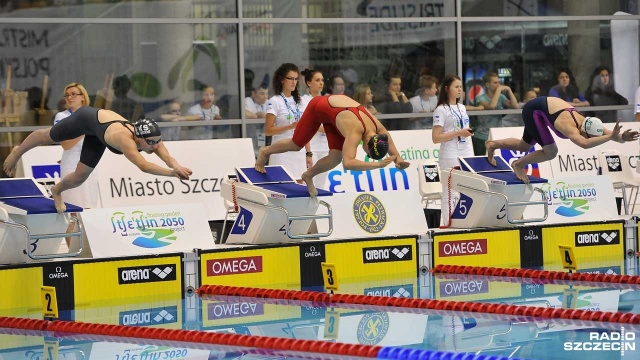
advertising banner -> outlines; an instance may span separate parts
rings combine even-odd
[[[614,191],[610,177],[605,175],[596,176],[566,177],[550,178],[548,183],[539,186],[545,192],[548,204],[548,218],[542,223],[561,223],[587,221],[600,221],[606,219],[617,219],[618,215]],[[528,206],[525,211],[524,218],[538,217],[542,216],[543,210],[541,206]]]
[[[520,255],[520,244],[519,240],[520,232],[517,230],[507,230],[479,232],[472,232],[464,231],[444,234],[434,233],[434,264],[462,265],[475,266],[487,266],[487,264],[498,267],[510,267],[519,266],[521,260]]]
[[[248,138],[235,139],[176,141],[164,143],[171,155],[182,165],[191,169],[194,173],[189,180],[183,180],[173,177],[163,177],[144,173],[122,156],[106,151],[98,167],[102,171],[99,182],[103,207],[110,208],[128,206],[196,203],[201,203],[204,208],[203,214],[206,220],[224,220],[225,210],[224,202],[220,194],[220,183],[225,174],[232,173],[235,167],[253,166],[255,162],[252,141]],[[148,161],[167,167],[157,156],[141,153]]]
[[[200,253],[201,285],[207,285],[214,284],[236,286],[240,284],[249,284],[253,287],[300,289],[300,261],[298,245],[271,248],[263,247],[256,249],[237,249]]]
[[[194,248],[203,249],[214,248],[214,241],[202,206],[199,202],[192,204],[177,204],[158,206],[138,206],[91,209],[84,211],[81,216],[92,252],[94,258],[192,251]]]

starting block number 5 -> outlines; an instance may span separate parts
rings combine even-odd
[[[339,288],[339,283],[336,270],[335,264],[323,262],[321,264],[325,289],[331,291],[337,291]]]

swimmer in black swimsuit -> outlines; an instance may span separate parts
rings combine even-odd
[[[15,147],[4,162],[3,169],[8,176],[13,176],[16,164],[20,157],[29,150],[40,145],[52,144],[85,135],[80,160],[75,171],[66,176],[52,188],[52,195],[58,212],[65,212],[65,206],[60,197],[61,192],[81,185],[89,176],[101,158],[106,148],[117,154],[124,154],[126,158],[144,172],[160,176],[176,177],[187,180],[192,173],[190,169],[182,166],[171,156],[162,142],[160,130],[154,120],[144,119],[132,124],[113,111],[87,107],[81,107],[74,113],[56,124],[50,128],[37,130],[30,134],[19,146]],[[149,162],[139,154],[140,150],[150,154],[155,153],[170,168],[165,168]]]
[[[539,97],[526,103],[523,109],[522,114],[525,127],[523,135],[521,139],[512,138],[500,140],[489,140],[485,143],[489,162],[495,166],[494,151],[501,148],[526,152],[535,144],[540,144],[542,150],[537,150],[513,162],[512,166],[517,178],[528,184],[529,180],[524,169],[526,165],[550,160],[556,157],[558,150],[551,132],[552,130],[559,138],[568,139],[581,148],[588,149],[602,144],[610,140],[619,142],[636,141],[640,134],[636,131],[626,130],[621,134],[619,120],[611,131],[603,127],[602,123],[598,118],[586,117],[576,110],[572,105],[561,99],[553,97]]]

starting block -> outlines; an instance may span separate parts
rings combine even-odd
[[[267,166],[265,174],[258,172],[253,168],[235,168],[235,175],[228,176],[221,184],[221,196],[228,202],[237,206],[239,210],[226,242],[230,244],[250,244],[283,243],[310,238],[328,237],[333,231],[333,223],[331,206],[327,203],[309,195],[306,185],[296,183],[292,176],[282,166]],[[327,219],[330,224],[327,233],[308,233],[312,220]],[[318,197],[331,196],[332,193],[318,188]],[[326,208],[326,213],[315,215],[320,205]]]
[[[54,201],[47,196],[45,190],[32,179],[28,178],[19,178],[17,179],[0,179],[0,263],[19,263],[28,261],[29,259],[38,260],[62,257],[79,256],[82,251],[84,234],[82,226],[77,217],[69,213],[83,212],[82,208],[65,202],[67,208],[64,214],[57,213],[54,205]],[[64,237],[80,237],[80,247],[77,252],[60,254],[57,253]],[[66,233],[70,220],[75,221],[79,228],[78,232]]]
[[[491,227],[509,226],[514,224],[545,221],[548,215],[548,203],[544,191],[534,186],[538,184],[547,183],[547,179],[529,176],[530,184],[525,184],[517,178],[510,165],[501,156],[495,156],[496,166],[492,166],[487,160],[487,156],[475,156],[471,157],[459,158],[460,169],[450,169],[442,170],[441,182],[443,186],[443,191],[454,191],[459,193],[460,197],[455,205],[451,218],[451,227],[458,228]],[[526,206],[541,205],[545,208],[543,217],[537,218],[524,219],[523,214]],[[536,191],[542,196],[540,201],[530,201]]]

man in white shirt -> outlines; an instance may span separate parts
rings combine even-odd
[[[252,89],[251,96],[245,98],[245,117],[249,119],[266,118],[267,103],[268,93],[268,89],[261,87]]]

